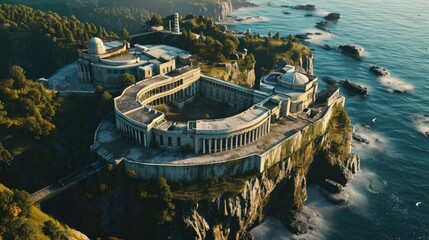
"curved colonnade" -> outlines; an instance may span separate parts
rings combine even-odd
[[[246,145],[263,136],[270,131],[270,123],[271,111],[263,106],[256,104],[236,115],[221,119],[216,119],[189,121],[185,124],[179,124],[168,122],[161,111],[157,111],[152,107],[173,101],[179,101],[201,94],[200,69],[187,66],[164,75],[160,75],[137,83],[124,90],[121,96],[117,97],[114,102],[117,128],[143,146],[148,147],[156,145],[162,149],[171,150],[192,150],[196,153],[211,153],[225,151]]]

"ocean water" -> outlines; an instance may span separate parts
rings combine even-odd
[[[330,33],[325,32],[304,43],[313,49],[315,60],[315,75],[332,77],[336,79],[350,79],[369,88],[369,95],[365,97],[354,95],[342,89],[342,94],[346,96],[346,106],[356,131],[372,143],[368,145],[355,143],[353,151],[361,156],[361,171],[352,181],[346,189],[350,199],[346,205],[333,205],[327,202],[316,187],[310,187],[307,207],[315,211],[315,226],[313,231],[303,236],[292,236],[276,219],[268,218],[251,232],[259,239],[429,239],[429,137],[423,136],[429,129],[429,113],[429,2],[425,0],[371,0],[349,1],[332,0],[318,1],[313,0],[277,1],[270,1],[272,6],[268,6],[267,1],[253,0],[260,8],[241,9],[233,13],[239,18],[258,17],[240,22],[231,22],[230,29],[245,31],[249,28],[254,33],[267,34],[269,30],[273,33],[279,31],[282,36],[310,32],[322,32],[313,26],[330,12],[337,12],[341,14],[340,20],[329,27]],[[326,50],[320,47],[326,44],[333,46],[352,44],[365,48],[364,58],[360,61],[347,57],[334,50]],[[280,7],[280,5],[295,5],[298,4],[316,4],[317,11],[311,12]],[[379,65],[389,70],[390,76],[381,78],[376,76],[367,69],[373,65]],[[405,90],[409,93],[398,94],[393,90]],[[327,85],[320,80],[320,89]],[[313,17],[304,17],[308,13],[314,13]],[[290,15],[285,15],[281,11],[289,11]],[[417,207],[417,202],[423,202]]]

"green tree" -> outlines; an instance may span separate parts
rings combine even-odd
[[[7,168],[11,166],[13,159],[13,157],[11,153],[5,148],[4,148],[2,144],[0,142],[0,170],[6,169]]]
[[[45,221],[43,225],[42,230],[43,233],[51,238],[51,240],[58,240],[67,239],[66,235],[65,237],[64,235],[60,229],[53,221],[49,220],[47,221]]]
[[[163,25],[163,22],[162,18],[158,15],[153,15],[151,19],[147,22],[148,25],[153,26],[159,25]]]
[[[122,28],[121,33],[121,35],[125,40],[130,41],[130,35],[127,29],[126,28]]]
[[[158,179],[157,184],[159,195],[159,201],[157,201],[158,207],[156,215],[158,224],[163,224],[167,222],[170,222],[175,214],[175,206],[172,200],[173,199],[173,195],[166,179],[162,177]]]
[[[111,111],[113,108],[113,99],[111,94],[107,92],[104,92],[100,97],[98,101],[97,108],[97,115],[101,118],[102,118],[107,115],[107,113]]]
[[[248,53],[250,54],[247,54],[244,60],[246,67],[248,70],[252,70],[253,69],[256,62],[254,55],[252,53]]]
[[[238,44],[233,41],[234,40],[229,39],[225,39],[223,43],[223,47],[222,52],[224,55],[224,56],[228,58],[230,55],[234,53],[236,49]]]
[[[133,74],[127,73],[127,72],[122,75],[122,82],[124,87],[127,87],[135,83],[136,81],[136,80]]]

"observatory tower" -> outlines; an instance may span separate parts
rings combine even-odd
[[[179,34],[180,34],[179,19],[179,14],[176,12],[174,15],[174,33]]]

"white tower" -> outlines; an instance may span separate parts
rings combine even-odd
[[[178,33],[180,33],[179,22],[179,15],[180,14],[176,13],[174,15],[174,33],[180,34]]]

